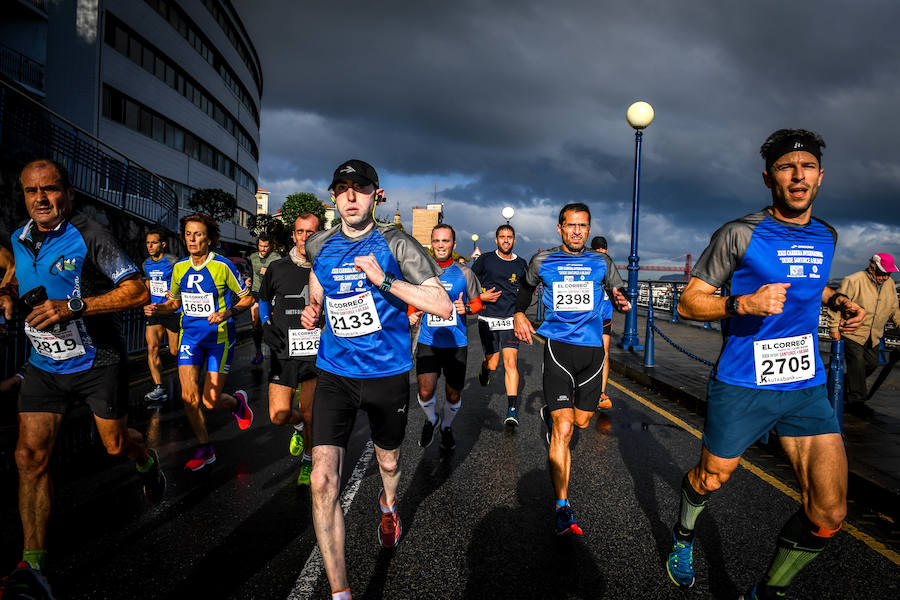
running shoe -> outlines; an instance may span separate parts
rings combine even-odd
[[[239,390],[234,393],[234,397],[238,400],[238,404],[232,412],[236,419],[241,430],[245,430],[249,428],[253,421],[254,415],[252,410],[249,406],[247,392],[243,390]]]
[[[289,447],[289,451],[291,455],[295,456],[299,456],[303,452],[304,446],[303,438],[301,432],[301,431],[295,429],[290,440]]]
[[[168,400],[168,396],[164,389],[161,385],[157,385],[152,391],[146,394],[144,398],[146,402],[151,403],[163,403]]]
[[[754,585],[748,592],[739,597],[739,600],[758,600],[759,597],[757,591],[758,586]]]
[[[419,442],[419,447],[426,448],[431,445],[439,428],[441,420],[440,416],[437,416],[437,420],[432,424],[426,417],[422,430]]]
[[[216,458],[213,446],[210,444],[205,444],[198,447],[192,459],[189,460],[185,465],[185,470],[197,471],[209,464],[215,462]]]
[[[167,485],[167,481],[165,475],[162,471],[159,457],[156,449],[150,448],[147,454],[151,456],[153,462],[146,472],[139,471],[144,493],[150,503],[155,503],[159,501],[165,493]]]
[[[514,406],[509,406],[504,423],[508,426],[518,426],[519,423],[517,417],[517,408]]]
[[[559,537],[567,534],[582,535],[583,531],[577,523],[570,505],[565,506],[557,509],[556,514],[556,533]]]
[[[544,423],[546,428],[546,432],[544,438],[548,447],[551,443],[552,421],[552,414],[550,410],[548,405],[541,406],[540,414],[541,418]]]
[[[397,513],[397,501],[395,500],[393,511],[386,513],[382,511],[382,500],[383,490],[379,495],[378,504],[378,508],[381,518],[379,526],[378,537],[380,545],[384,548],[394,548],[398,545],[402,532],[402,528],[399,516]]]
[[[297,479],[297,485],[301,485],[310,486],[310,479],[312,468],[312,460],[303,459],[301,463],[301,467],[300,472]]]
[[[693,543],[680,540],[673,535],[673,549],[668,556],[667,563],[667,570],[671,580],[679,587],[692,587],[695,580],[693,562]]]
[[[47,581],[40,570],[34,569],[26,562],[22,560],[10,574],[0,579],[0,597],[7,598],[25,598],[37,600],[53,600],[54,596]]]
[[[612,408],[612,404],[610,399],[607,394],[601,393],[597,406],[597,410],[607,410]]]
[[[261,349],[256,351],[256,353],[254,357],[251,361],[252,366],[253,365],[258,365],[262,363],[264,359],[264,355]]]
[[[491,371],[487,370],[482,367],[478,375],[478,380],[479,384],[483,387],[487,386],[490,382],[491,375]]]
[[[441,429],[441,442],[440,447],[444,450],[449,452],[455,449],[456,445],[454,436],[450,427],[445,428]]]

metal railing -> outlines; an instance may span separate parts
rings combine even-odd
[[[21,53],[3,44],[0,44],[0,73],[35,90],[44,91],[45,70],[44,66]]]
[[[7,158],[23,163],[33,158],[48,157],[60,162],[69,170],[73,184],[77,190],[103,203],[149,223],[154,223],[173,231],[177,230],[178,210],[176,192],[169,183],[77,126],[0,80],[0,149]]]

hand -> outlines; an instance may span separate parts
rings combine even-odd
[[[455,308],[458,314],[462,315],[466,315],[466,310],[465,305],[462,299],[463,298],[463,294],[461,291],[458,299],[453,302]]]
[[[2,295],[0,298],[0,310],[2,310],[4,318],[9,321],[12,317],[15,304],[12,298],[8,295]]]
[[[632,306],[630,302],[626,296],[617,288],[613,288],[613,299],[615,303],[617,309],[622,312],[627,312],[631,310]]]
[[[145,316],[151,317],[157,314],[159,310],[159,304],[155,303],[151,303],[144,306],[143,309]]]
[[[54,325],[60,322],[70,320],[73,316],[72,312],[69,310],[67,301],[59,300],[47,300],[33,308],[31,313],[25,318],[28,325],[38,330],[48,330]]]
[[[839,306],[842,317],[839,327],[840,334],[847,333],[852,333],[860,326],[866,315],[866,310],[848,298],[846,298]]]
[[[482,302],[495,302],[499,299],[502,294],[502,291],[497,291],[495,287],[493,287],[488,290],[483,291],[479,296]]]
[[[842,339],[841,335],[839,331],[831,331],[830,333],[830,337],[834,340],[838,340]]]
[[[384,273],[382,269],[375,258],[373,252],[366,256],[357,256],[354,260],[354,265],[357,271],[364,272],[370,282],[377,287],[383,283],[384,279]]]
[[[524,313],[520,312],[514,313],[514,331],[517,338],[529,344],[533,344],[532,334],[536,333],[533,326]]]
[[[423,311],[416,311],[408,315],[409,323],[410,327],[414,327],[418,324],[421,319],[423,315]]]
[[[304,328],[308,330],[314,329],[318,323],[322,310],[322,306],[316,303],[306,304],[306,306],[301,314],[301,323]]]
[[[208,317],[208,322],[212,325],[217,325],[228,320],[232,316],[232,312],[228,309],[225,310],[211,313]]]
[[[788,283],[773,283],[761,286],[756,292],[741,296],[738,303],[739,313],[760,316],[768,316],[781,314],[783,309],[786,298],[786,290],[792,285]]]
[[[266,321],[263,325],[262,329],[263,333],[263,341],[269,346],[272,351],[277,353],[283,350],[286,341],[284,332],[279,328],[273,325],[270,321]]]
[[[21,383],[22,379],[17,375],[12,376],[0,382],[0,393],[7,393],[11,392],[18,387]]]

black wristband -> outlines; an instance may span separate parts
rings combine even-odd
[[[396,278],[392,273],[386,272],[384,276],[383,282],[378,286],[381,291],[386,293],[389,292],[392,284],[396,279]]]
[[[727,314],[731,316],[735,316],[739,315],[738,308],[740,296],[736,295],[732,295],[727,297],[725,305],[725,309]]]
[[[849,297],[839,292],[835,292],[826,302],[826,307],[833,311],[839,311],[840,307],[836,303],[838,298],[841,297],[849,299]]]

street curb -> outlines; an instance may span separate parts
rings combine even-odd
[[[705,416],[706,400],[684,389],[646,372],[653,367],[638,369],[609,356],[611,370],[630,379],[635,382],[670,398],[676,404],[684,407],[701,416]],[[864,474],[854,471],[851,467],[848,471],[848,499],[865,498],[869,507],[892,516],[897,523],[900,518],[900,494],[888,488]],[[770,443],[762,447],[771,452],[780,452],[780,446]]]

